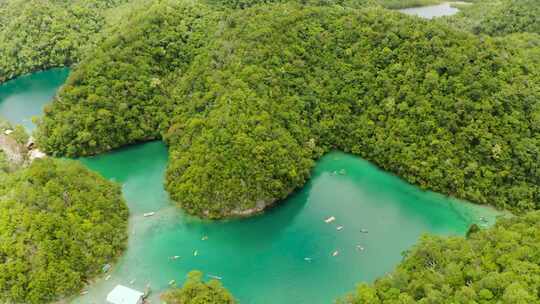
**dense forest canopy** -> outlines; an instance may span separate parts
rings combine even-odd
[[[0,83],[17,76],[37,70],[60,66],[70,66],[80,61],[87,51],[99,45],[102,38],[111,34],[116,25],[138,8],[150,6],[153,0],[76,0],[72,1],[54,0],[43,1],[39,0],[1,0],[0,5]],[[447,19],[459,29],[467,28],[473,32],[500,35],[524,31],[539,33],[539,23],[537,17],[540,9],[535,0],[476,0],[473,5],[460,6],[461,11],[457,16]],[[365,8],[378,6],[393,9],[441,3],[441,0],[204,0],[214,9],[244,9],[256,5],[291,2],[307,5],[339,5],[345,7]]]
[[[233,304],[237,302],[229,291],[223,287],[220,281],[213,279],[207,282],[202,281],[203,274],[199,271],[192,271],[187,275],[187,279],[182,287],[176,287],[172,288],[163,294],[161,298],[166,304]]]
[[[479,32],[491,35],[504,35],[514,33],[518,33],[527,32],[540,34],[540,3],[536,0],[507,0],[501,2],[500,6],[491,14],[488,14],[480,24],[478,30]]]
[[[539,199],[540,114],[537,65],[519,49],[488,37],[481,38],[434,23],[377,8],[355,9],[338,6],[307,6],[294,3],[257,6],[220,15],[201,4],[170,0],[157,2],[120,27],[74,71],[39,125],[38,141],[43,149],[56,155],[90,155],[131,143],[163,137],[170,147],[170,162],[167,173],[167,190],[190,213],[216,218],[258,210],[286,196],[304,184],[316,159],[330,149],[339,149],[357,154],[421,187],[477,202],[520,211],[538,209]]]
[[[68,66],[80,60],[84,49],[92,48],[97,35],[107,22],[107,11],[130,0],[74,0],[70,1],[60,0],[9,0],[0,3],[0,83],[16,76],[37,70],[60,66]]]
[[[89,171],[79,163],[65,160],[41,159],[33,162],[29,167],[7,174],[0,173],[0,303],[18,303],[39,304],[51,302],[61,297],[69,296],[79,291],[89,280],[100,272],[103,265],[112,262],[123,250],[127,236],[127,207],[121,196],[120,187]]]
[[[164,89],[172,72],[182,73],[189,65],[196,54],[208,42],[206,37],[216,22],[215,14],[202,5],[192,4],[185,5],[178,1],[157,2],[135,13],[117,29],[115,34],[99,46],[86,61],[81,62],[78,68],[73,71],[68,80],[61,96],[57,98],[53,106],[45,109],[47,118],[53,111],[61,115],[54,118],[55,122],[61,122],[65,128],[52,130],[47,126],[48,118],[44,121],[40,132],[47,134],[49,144],[60,144],[65,141],[64,137],[78,141],[64,147],[62,151],[49,151],[53,153],[71,155],[85,155],[105,151],[131,143],[159,137],[159,131],[165,128],[171,108],[167,94]],[[88,109],[99,104],[94,116],[87,116]],[[96,134],[106,134],[98,139]]]
[[[352,304],[374,304],[397,303],[406,304],[421,303],[504,303],[527,304],[540,303],[540,212],[534,212],[523,216],[499,221],[493,228],[472,234],[467,239],[460,237],[443,238],[432,236],[426,236],[406,254],[404,261],[390,274],[378,280],[371,286],[361,284],[354,293],[341,302]]]
[[[522,33],[527,32],[540,34],[540,3],[536,0],[477,0],[471,5],[460,5],[460,12],[456,15],[451,17],[445,18],[444,22],[448,23],[459,29],[466,29],[477,34],[486,34],[494,36],[501,36],[514,33]]]

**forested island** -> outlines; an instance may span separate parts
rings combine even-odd
[[[387,9],[429,4],[439,1],[350,0],[307,1],[211,0],[205,1],[153,0],[34,1],[0,0],[0,83],[30,72],[60,66],[73,66],[72,74],[37,123],[36,139],[38,148],[54,157],[76,157],[100,154],[124,146],[157,139],[165,140],[170,152],[165,186],[173,201],[189,214],[210,219],[251,216],[281,201],[305,184],[317,159],[333,149],[353,153],[423,189],[513,212],[515,216],[484,230],[471,229],[466,238],[426,236],[407,253],[395,271],[337,301],[345,303],[534,303],[540,301],[540,238],[540,30],[540,5],[534,0],[478,0],[460,7],[458,15],[428,21]],[[119,187],[73,161],[50,158],[16,163],[0,148],[0,303],[47,303],[76,294],[122,252],[125,247],[128,212]],[[203,283],[201,273],[193,272],[183,288],[174,288],[162,297],[169,303],[235,303],[234,297],[217,282]],[[29,139],[22,129],[5,125],[11,139],[24,146]]]

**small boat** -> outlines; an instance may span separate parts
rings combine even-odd
[[[326,224],[327,223],[330,223],[334,221],[335,221],[336,218],[333,216],[331,216],[329,217],[324,220]]]
[[[337,256],[338,254],[339,256],[339,251],[337,250],[335,250],[332,254],[333,257]]]
[[[487,218],[482,216],[482,217],[479,218],[480,221],[484,222],[488,222]]]
[[[360,245],[358,245],[357,244],[356,249],[360,251],[364,251],[365,248]]]
[[[136,279],[134,279],[130,281],[129,284],[132,285],[135,283]]]
[[[337,226],[336,229],[337,230],[339,231],[343,229],[345,227],[341,226]]]
[[[363,233],[368,233],[368,230],[364,228],[363,228],[359,231]]]
[[[340,175],[346,175],[346,170],[345,169],[341,169],[339,172]]]
[[[312,260],[313,259],[309,257],[305,257],[304,260],[308,262],[311,262]]]
[[[156,212],[147,212],[149,213],[144,213],[143,216],[146,217],[150,217],[156,214],[154,213]]]
[[[207,276],[213,279],[220,280],[222,280],[222,277],[214,275],[208,274]]]
[[[109,275],[105,277],[105,280],[108,281],[111,277],[111,275]]]
[[[173,285],[177,282],[173,279],[169,281],[168,284],[169,285]]]
[[[85,290],[81,292],[80,295],[85,295],[89,293],[87,292],[89,291]]]
[[[109,263],[105,264],[102,268],[102,272],[105,273],[109,271],[112,267],[111,264],[107,264]]]
[[[180,256],[176,255],[169,258],[172,260],[176,260],[180,258]]]
[[[198,250],[196,250],[193,252],[193,256],[198,256]]]
[[[203,241],[204,241],[208,240],[208,236],[204,236],[200,239]]]

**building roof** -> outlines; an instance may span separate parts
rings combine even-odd
[[[138,291],[121,285],[117,285],[107,296],[107,302],[111,304],[138,304],[142,303],[141,299],[144,293]]]

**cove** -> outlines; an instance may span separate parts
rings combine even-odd
[[[73,303],[89,303],[102,304],[107,294],[117,284],[123,284],[141,290],[149,283],[153,290],[152,303],[159,303],[158,294],[167,288],[171,279],[181,284],[189,270],[198,269],[207,274],[221,277],[224,285],[243,303],[266,304],[329,303],[351,290],[359,282],[370,282],[393,269],[401,259],[401,253],[411,247],[424,232],[442,235],[463,235],[470,224],[491,225],[499,213],[494,210],[423,191],[357,157],[336,151],[328,154],[318,161],[309,182],[281,204],[259,216],[247,219],[212,222],[189,217],[173,205],[163,187],[164,175],[168,158],[167,147],[159,141],[131,146],[94,157],[80,159],[87,167],[122,185],[123,194],[130,208],[129,239],[126,251],[113,267],[110,279],[100,278],[87,287],[88,294],[72,299]],[[41,113],[46,93],[51,98],[67,76],[68,70],[52,70],[15,79],[0,86],[0,101],[1,113],[14,123],[23,123],[33,115]],[[324,219],[333,215],[337,220],[327,224]],[[143,217],[145,212],[157,212],[153,217]],[[480,216],[488,219],[487,224],[480,220]],[[57,81],[51,81],[53,75],[58,75]],[[339,255],[332,256],[333,251],[339,251]],[[181,257],[173,260],[172,255]],[[337,226],[344,226],[339,232]]]
[[[43,107],[50,101],[58,89],[65,81],[69,73],[69,69],[65,68],[57,68],[31,74],[17,78],[0,85],[0,118],[6,119],[12,123],[22,125],[28,130],[33,130],[35,126],[32,122],[32,117],[41,115],[43,111]]]
[[[369,282],[393,269],[401,259],[401,253],[415,243],[420,235],[428,232],[443,235],[463,235],[472,222],[480,223],[479,217],[487,217],[492,224],[497,213],[489,209],[447,198],[438,194],[422,191],[354,156],[338,152],[332,152],[322,158],[314,168],[311,180],[300,190],[280,205],[262,215],[248,219],[213,222],[201,220],[187,216],[173,206],[163,188],[164,171],[167,163],[167,149],[161,142],[153,142],[126,148],[99,156],[82,160],[88,167],[121,184],[131,212],[128,250],[115,267],[109,280],[101,280],[91,287],[88,294],[76,300],[75,303],[101,303],[111,289],[117,284],[130,284],[141,291],[149,283],[155,293],[166,289],[171,279],[181,284],[189,270],[198,269],[207,274],[222,277],[222,282],[243,303],[330,303],[362,281]],[[332,215],[337,219],[328,225],[323,220]],[[144,212],[157,212],[153,217],[143,218]],[[337,250],[340,255],[333,257],[332,253]],[[170,260],[171,256],[181,256],[176,260]],[[339,232],[337,226],[344,226]]]

